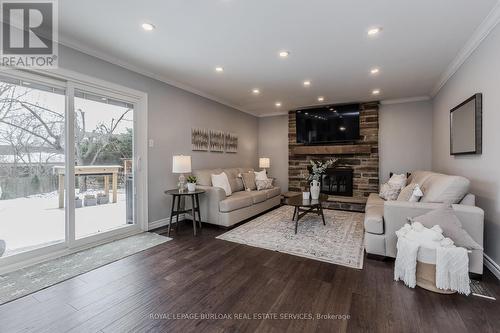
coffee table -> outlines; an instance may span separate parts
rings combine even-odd
[[[297,234],[299,220],[307,214],[312,213],[322,217],[323,224],[326,225],[322,207],[322,203],[328,200],[328,196],[324,194],[320,194],[319,199],[315,200],[310,199],[306,200],[303,199],[302,196],[296,196],[285,199],[285,205],[295,206],[293,217],[294,222],[295,220],[295,234]]]

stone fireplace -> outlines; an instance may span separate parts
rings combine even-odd
[[[363,211],[367,196],[373,192],[378,192],[379,180],[378,127],[378,102],[361,104],[360,117],[360,139],[348,144],[316,145],[308,146],[296,143],[296,134],[295,111],[289,111],[289,190],[301,192],[309,189],[309,183],[305,178],[309,173],[310,160],[326,160],[337,157],[338,161],[336,166],[323,175],[321,184],[323,192],[329,195],[329,200],[326,206],[330,208],[358,211]]]

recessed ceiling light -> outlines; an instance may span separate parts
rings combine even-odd
[[[372,91],[372,94],[375,95],[379,95],[380,94],[380,90],[378,89],[376,89]]]
[[[143,22],[142,27],[145,31],[151,31],[155,29],[155,26],[153,24],[149,23],[144,23]]]
[[[279,56],[282,58],[287,58],[289,56],[290,52],[288,51],[282,50],[284,51],[280,51],[279,54]]]
[[[309,115],[309,113],[307,112],[305,112],[305,115]]]
[[[311,81],[307,80],[303,82],[303,85],[307,87],[311,85]]]
[[[340,127],[339,128],[340,131],[345,131],[346,129],[346,127],[342,126]]]
[[[368,36],[375,36],[379,34],[382,30],[382,28],[380,27],[373,27],[375,28],[370,28],[367,32]]]
[[[218,66],[218,67],[215,68],[215,71],[218,72],[223,72],[224,71],[223,67]]]
[[[320,96],[317,98],[318,102],[323,102],[324,101],[324,97],[322,96]]]
[[[380,72],[379,68],[372,68],[370,71],[371,74],[374,75],[378,74]]]
[[[260,90],[256,88],[252,90],[252,93],[256,95],[259,94],[260,94]]]
[[[281,102],[277,102],[276,101],[275,106],[279,108],[280,106],[281,108],[282,104]]]

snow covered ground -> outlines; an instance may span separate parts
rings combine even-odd
[[[46,194],[8,200],[0,200],[0,239],[5,240],[7,248],[4,256],[10,255],[64,241],[65,231],[65,210],[58,208],[58,197],[57,192],[46,193]],[[75,217],[76,239],[90,235],[117,228],[126,225],[126,211],[125,192],[119,190],[117,202],[101,205],[80,208],[76,209]]]

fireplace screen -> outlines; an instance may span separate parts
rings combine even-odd
[[[326,173],[322,175],[321,184],[321,193],[333,195],[348,196],[353,196],[353,170],[349,168],[331,168],[326,170]]]

